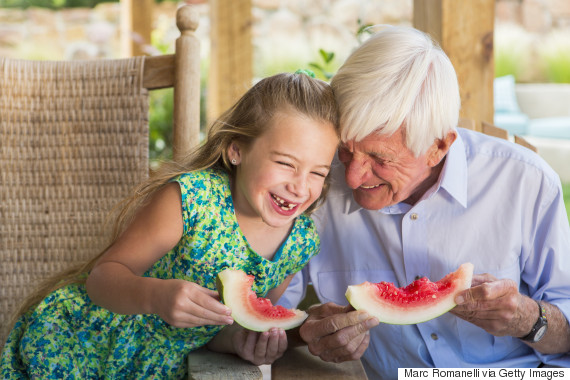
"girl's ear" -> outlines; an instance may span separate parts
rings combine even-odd
[[[234,165],[239,165],[241,162],[241,150],[239,145],[234,141],[229,145],[227,153],[229,161]]]

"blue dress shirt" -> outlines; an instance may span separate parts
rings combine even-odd
[[[333,169],[333,184],[326,203],[314,215],[321,238],[321,252],[297,275],[280,301],[285,307],[294,307],[303,296],[305,284],[312,282],[321,301],[347,305],[344,295],[348,285],[384,281],[392,282],[399,287],[407,285],[418,276],[426,276],[434,282],[466,262],[474,263],[475,273],[489,273],[500,279],[509,278],[519,284],[520,292],[538,300],[544,300],[559,307],[566,318],[570,318],[570,229],[558,176],[538,155],[514,143],[458,128],[458,137],[449,150],[439,179],[414,206],[400,203],[377,210],[364,210],[354,200],[344,180],[344,166],[338,162]],[[497,337],[447,312],[438,318],[416,325],[395,325],[381,324],[370,331],[371,341],[362,361],[370,379],[396,379],[398,367],[536,367],[541,363],[566,367],[570,365],[570,355],[542,355],[512,336]]]

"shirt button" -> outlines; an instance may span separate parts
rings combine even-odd
[[[418,214],[416,213],[414,213],[410,215],[411,220],[417,220],[418,218]]]
[[[434,341],[438,340],[438,335],[436,333],[432,333],[431,336],[431,337]]]

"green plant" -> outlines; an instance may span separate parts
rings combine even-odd
[[[172,158],[172,136],[173,114],[173,88],[167,88],[167,89],[152,91],[149,97],[149,156],[152,167],[159,161]]]
[[[494,38],[494,60],[495,76],[499,77],[507,75],[513,75],[517,80],[527,75],[531,66],[528,53],[530,44],[529,37],[527,33],[522,28],[514,26],[505,26],[496,28]]]
[[[36,7],[52,9],[72,8],[77,7],[85,7],[92,8],[100,3],[107,2],[116,2],[119,0],[0,0],[0,7],[11,8],[21,8]]]
[[[322,63],[314,62],[309,62],[309,66],[315,70],[315,74],[320,78],[329,81],[332,77],[336,68],[333,71],[332,66],[335,55],[335,53],[326,51],[323,49],[319,49],[319,56],[321,59]]]
[[[118,2],[121,0],[0,0],[0,8],[20,8],[25,9],[29,7],[35,7],[53,9],[57,9],[81,7],[94,8],[98,3],[111,2]],[[155,0],[157,3],[165,1],[178,1],[176,0]]]
[[[545,76],[550,82],[559,83],[570,83],[570,37],[568,37],[567,33],[557,32],[553,32],[546,37],[544,42],[541,46],[538,53],[539,59],[539,63],[543,71]]]
[[[319,49],[319,59],[317,62],[313,61],[307,65],[315,70],[315,74],[321,79],[328,81],[330,80],[339,67],[339,64],[334,61],[335,53],[330,51],[327,51],[323,49]],[[362,43],[363,36],[367,34],[371,34],[372,32],[370,28],[373,25],[369,24],[362,24],[362,22],[359,18],[357,21],[358,26],[359,26],[355,34],[356,38],[359,43]]]
[[[566,184],[562,184],[563,192],[563,197],[569,221],[570,219],[570,183],[564,183]]]

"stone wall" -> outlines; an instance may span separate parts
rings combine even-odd
[[[361,24],[400,24],[411,25],[414,0],[254,0],[253,15],[254,19],[255,75],[267,75],[276,71],[290,70],[318,60],[318,49],[336,52],[335,65],[340,64],[358,42],[355,34]],[[120,58],[120,3],[103,3],[92,9],[71,9],[57,11],[35,8],[24,10],[0,8],[0,55],[28,59],[82,59],[96,57]],[[530,46],[536,46],[544,38],[554,31],[561,31],[570,36],[570,0],[496,0],[496,33],[523,33]],[[156,6],[154,24],[154,47],[147,49],[151,54],[171,50],[177,31],[174,25],[174,16],[177,3],[163,2]],[[202,55],[205,60],[208,56],[208,36],[209,28],[207,0],[189,0],[201,15],[201,22],[197,32],[202,42]],[[496,40],[501,42],[501,36],[496,34]]]

